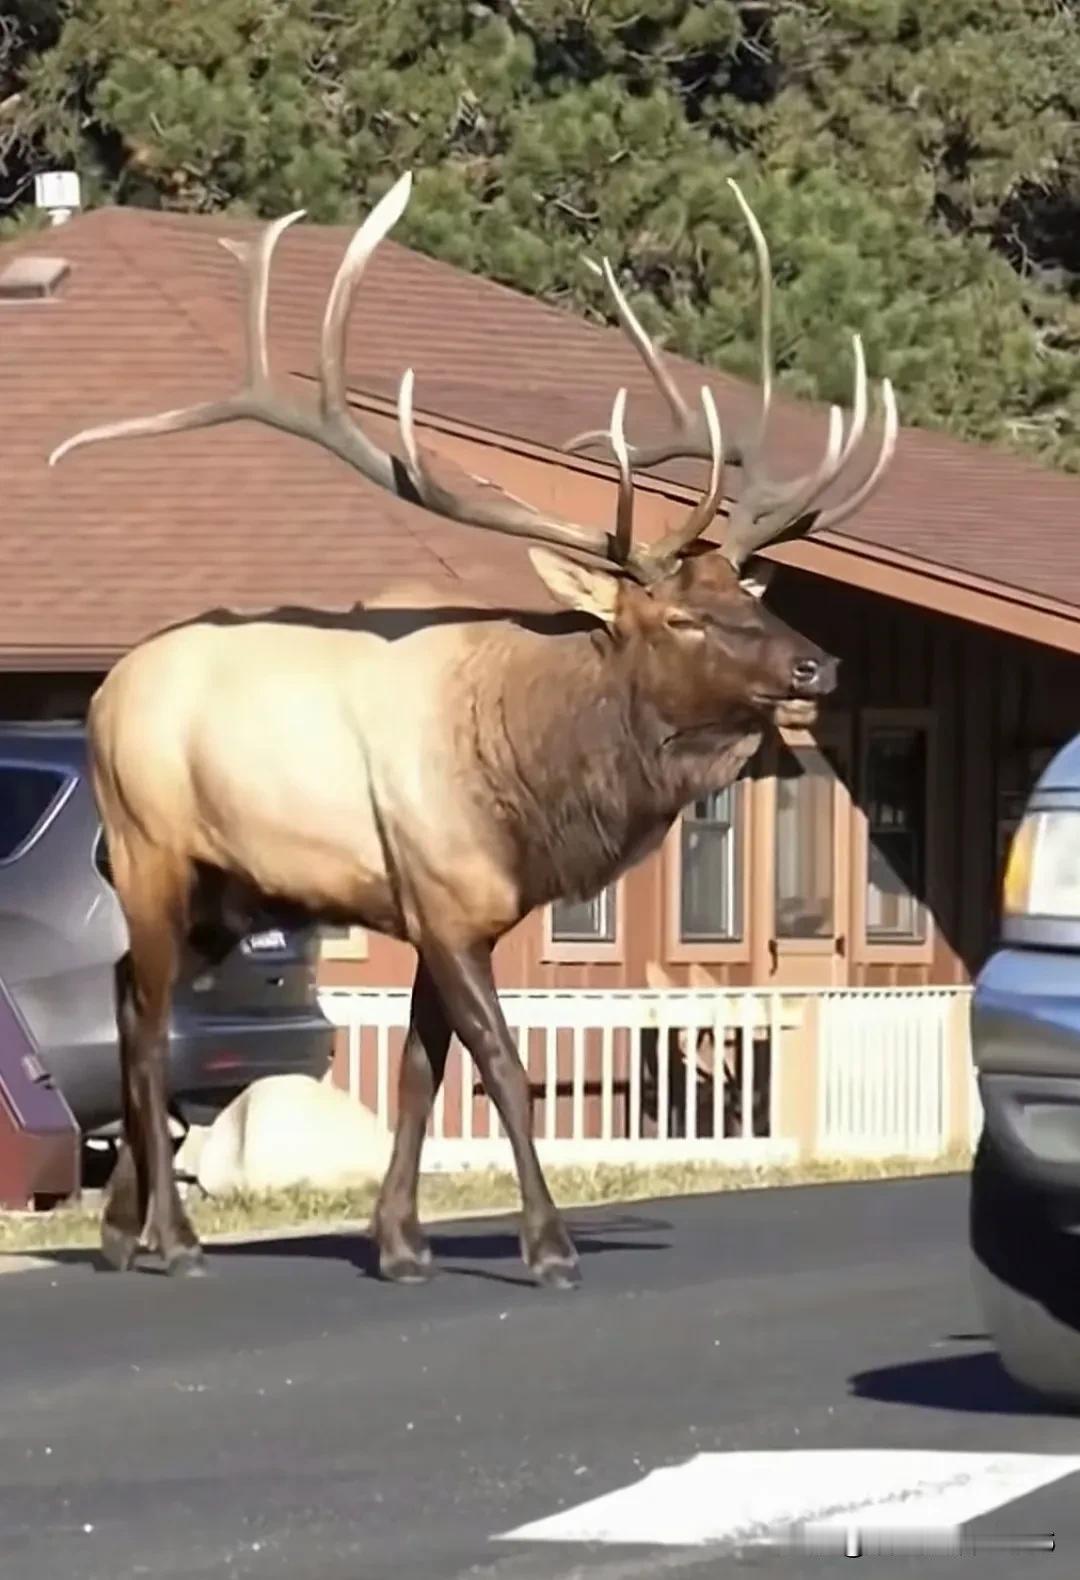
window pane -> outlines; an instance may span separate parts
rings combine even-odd
[[[922,900],[925,893],[926,777],[926,742],[923,730],[879,727],[871,732],[867,740],[865,802],[869,839],[866,911],[866,930],[868,938],[920,940],[925,936],[925,912]]]
[[[9,858],[29,839],[48,812],[65,782],[65,777],[56,771],[12,766],[0,768],[0,860]]]
[[[681,821],[680,905],[680,937],[684,942],[738,940],[742,933],[741,896],[741,858],[737,810],[741,801],[739,784],[709,794],[684,810]]]
[[[615,942],[615,904],[611,889],[606,889],[593,899],[581,901],[556,901],[551,908],[552,939],[556,942]]]
[[[776,782],[775,855],[775,927],[777,937],[791,939],[831,938],[834,932],[834,814],[835,772],[826,757],[816,748],[796,748],[785,753],[783,772]]]

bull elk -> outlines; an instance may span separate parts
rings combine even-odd
[[[657,846],[687,803],[734,780],[773,724],[809,723],[836,683],[837,661],[782,623],[762,602],[768,565],[754,556],[767,543],[848,517],[875,489],[895,449],[898,418],[890,384],[883,382],[881,442],[863,481],[826,509],[815,505],[852,458],[867,425],[867,372],[857,336],[851,428],[832,407],[824,455],[813,472],[782,482],[768,476],[762,458],[772,387],[770,254],[754,215],[732,182],[753,238],[761,286],[763,394],[754,429],[726,445],[710,391],[693,416],[604,264],[619,316],[674,413],[672,437],[635,451],[624,437],[625,389],[616,394],[609,429],[569,441],[575,451],[606,438],[618,470],[611,532],[541,512],[486,483],[463,492],[437,479],[416,438],[411,369],[401,379],[397,409],[404,459],[380,448],[349,413],[344,366],[350,304],[372,254],[406,209],[412,179],[406,173],[357,228],[330,291],[321,325],[318,404],[296,404],[272,389],[267,344],[268,280],[275,244],[303,210],[273,221],[254,242],[223,241],[246,271],[246,378],[239,392],[200,405],[84,430],[55,449],[49,463],[92,441],[197,429],[240,419],[263,423],[326,448],[378,487],[448,519],[529,540],[531,563],[560,608],[552,612],[446,607],[389,595],[349,614],[208,614],[148,637],[119,660],[93,696],[87,720],[91,771],[130,945],[116,971],[124,1141],[102,1210],[101,1243],[109,1264],[125,1270],[142,1242],[176,1275],[204,1271],[203,1252],[175,1189],[163,1055],[173,988],[185,951],[212,919],[230,946],[265,908],[373,929],[414,946],[417,955],[393,1149],[370,1224],[384,1278],[419,1282],[431,1273],[431,1253],[417,1218],[421,1141],[455,1033],[474,1061],[512,1144],[521,1195],[521,1255],[538,1283],[564,1288],[580,1281],[575,1249],[546,1184],[531,1135],[529,1087],[493,983],[494,944],[539,905],[594,895]],[[651,547],[634,543],[632,466],[682,454],[709,460],[707,489],[683,520]],[[726,461],[740,465],[743,483],[715,544],[700,541],[723,503]]]

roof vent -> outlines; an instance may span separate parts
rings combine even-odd
[[[0,301],[21,301],[46,299],[54,295],[71,268],[67,259],[31,254],[24,254],[15,258],[0,273]]]
[[[70,219],[73,213],[81,208],[81,185],[79,176],[75,171],[66,170],[39,174],[34,177],[36,206],[47,211],[53,225],[59,225]]]

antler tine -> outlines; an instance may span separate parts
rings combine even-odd
[[[269,276],[274,251],[281,236],[287,228],[305,216],[306,210],[301,209],[282,217],[265,227],[254,242],[219,238],[219,244],[239,261],[245,272],[247,283],[245,365],[247,376],[245,388],[253,391],[268,387],[270,380],[267,325],[268,316]]]
[[[852,339],[855,358],[855,377],[851,427],[840,458],[839,469],[843,469],[861,441],[864,432],[868,414],[868,389],[864,348],[861,335],[854,333]]]
[[[649,444],[628,447],[634,466],[646,467],[677,458],[710,459],[712,455],[712,437],[707,419],[691,412],[661,359],[660,353],[631,308],[616,279],[609,260],[605,257],[600,265],[586,258],[586,267],[606,280],[620,322],[673,415],[673,430],[668,437]],[[749,226],[755,250],[760,286],[760,342],[762,399],[754,435],[746,443],[737,441],[729,447],[728,459],[741,465],[744,453],[762,444],[771,408],[774,373],[772,351],[772,275],[769,248],[760,224],[735,181],[728,179]],[[596,429],[579,433],[563,444],[563,451],[577,454],[609,436],[607,430]]]
[[[371,259],[380,244],[403,216],[411,196],[412,174],[407,171],[376,204],[354,234],[334,278],[325,309],[320,335],[320,405],[324,416],[342,418],[349,421],[345,369],[345,348],[349,318],[356,291]]]
[[[820,494],[836,477],[841,459],[843,419],[839,406],[830,407],[828,437],[822,459],[815,471],[787,483],[778,485],[756,475],[754,469],[748,467],[743,490],[730,512],[721,550],[734,565],[741,565],[753,553],[774,538],[788,522],[801,518]]]
[[[613,405],[610,432],[611,445],[616,458],[619,472],[619,484],[616,523],[616,541],[620,556],[624,559],[629,559],[632,551],[634,502],[634,488],[631,466],[625,437],[624,420],[627,389],[621,387],[617,393]]]
[[[854,378],[851,424],[845,438],[841,409],[830,407],[827,443],[821,461],[813,471],[787,480],[769,479],[762,461],[775,384],[773,352],[773,280],[770,252],[764,231],[735,179],[727,180],[746,222],[754,245],[760,291],[760,407],[752,433],[728,445],[727,459],[742,467],[743,481],[739,499],[730,512],[722,549],[735,566],[775,537],[837,522],[854,512],[878,485],[895,449],[897,425],[892,385],[884,383],[885,429],[877,461],[865,482],[846,499],[813,517],[814,504],[848,465],[862,441],[868,420],[868,390],[865,354],[861,335],[853,334]],[[649,444],[627,447],[632,464],[642,467],[677,458],[702,458],[714,455],[708,405],[703,416],[691,417],[657,351],[629,306],[606,259],[602,268],[590,262],[589,267],[605,278],[622,325],[672,412],[674,430],[668,437]],[[581,451],[604,436],[601,429],[576,435],[562,447],[569,452]],[[691,532],[684,542],[681,529],[664,538],[663,550],[677,555],[697,534]]]
[[[241,390],[225,398],[167,411],[150,417],[125,419],[83,430],[53,449],[47,463],[53,467],[68,453],[89,444],[115,438],[152,436],[213,426],[247,417],[260,417],[278,427],[290,427],[286,410],[270,403],[266,329],[269,272],[274,250],[284,230],[303,217],[306,211],[299,210],[282,217],[266,227],[254,245],[221,237],[222,246],[243,265],[247,280],[245,357],[245,381]]]
[[[747,524],[741,535],[733,530],[732,540],[725,540],[722,550],[737,567],[766,542],[774,542],[835,526],[856,512],[879,487],[895,451],[899,429],[898,411],[892,383],[887,378],[882,381],[882,435],[873,467],[857,488],[845,498],[822,510],[815,510],[811,507],[825,485],[807,490],[808,497],[753,522],[748,512],[743,519]],[[828,481],[840,473],[845,457],[851,454],[850,438]],[[740,514],[741,500],[732,513],[732,520]]]
[[[882,381],[882,400],[883,412],[882,437],[875,464],[865,479],[851,495],[817,514],[814,525],[816,529],[834,526],[857,511],[878,488],[895,452],[899,429],[898,409],[891,380],[887,378]]]
[[[701,396],[705,426],[710,438],[711,454],[711,472],[708,490],[681,525],[673,529],[645,552],[657,565],[669,567],[706,529],[714,518],[722,500],[725,471],[723,440],[714,398],[707,386],[703,386]]]
[[[628,469],[621,466],[616,534],[589,529],[555,516],[545,516],[530,505],[478,475],[468,474],[485,492],[463,501],[432,476],[417,441],[413,410],[414,372],[410,367],[400,381],[398,403],[399,428],[406,453],[409,477],[419,502],[439,515],[520,537],[555,544],[618,564],[638,579],[650,578],[651,569],[645,557],[632,549],[632,480]],[[622,444],[620,400],[617,396],[612,427],[618,426],[617,440]]]
[[[762,228],[737,182],[732,178],[728,178],[728,184],[736,198],[751,233],[758,269],[760,304],[761,405],[756,436],[757,448],[763,444],[772,404],[774,373],[772,342],[772,323],[773,281],[770,250]]]
[[[846,439],[841,446],[842,414],[837,406],[830,407],[829,435],[823,459],[814,471],[781,483],[773,482],[760,471],[760,452],[748,455],[744,462],[744,490],[732,511],[722,550],[738,566],[752,553],[805,518],[815,502],[845,468],[864,435],[868,412],[866,365],[861,336],[852,335],[855,365],[852,422]]]
[[[712,453],[709,426],[690,410],[661,359],[659,352],[630,306],[616,279],[609,260],[605,257],[599,265],[589,258],[584,261],[590,270],[604,278],[613,299],[620,322],[672,414],[674,428],[669,438],[648,446],[627,446],[632,466],[645,467],[670,459],[684,457],[710,459]],[[577,434],[560,446],[565,453],[580,453],[601,441],[610,441],[610,429],[593,429]]]
[[[593,272],[603,277],[613,298],[619,318],[628,337],[637,350],[670,409],[678,432],[690,433],[694,426],[694,419],[682,396],[662,362],[656,348],[630,306],[616,279],[609,260],[605,257],[599,266],[589,258],[585,260],[586,266]],[[610,430],[600,429],[581,434],[562,445],[567,453],[575,453],[597,439],[610,438]]]

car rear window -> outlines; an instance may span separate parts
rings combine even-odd
[[[66,776],[57,770],[27,766],[0,765],[0,860],[8,860],[31,839],[50,811],[66,782]]]

